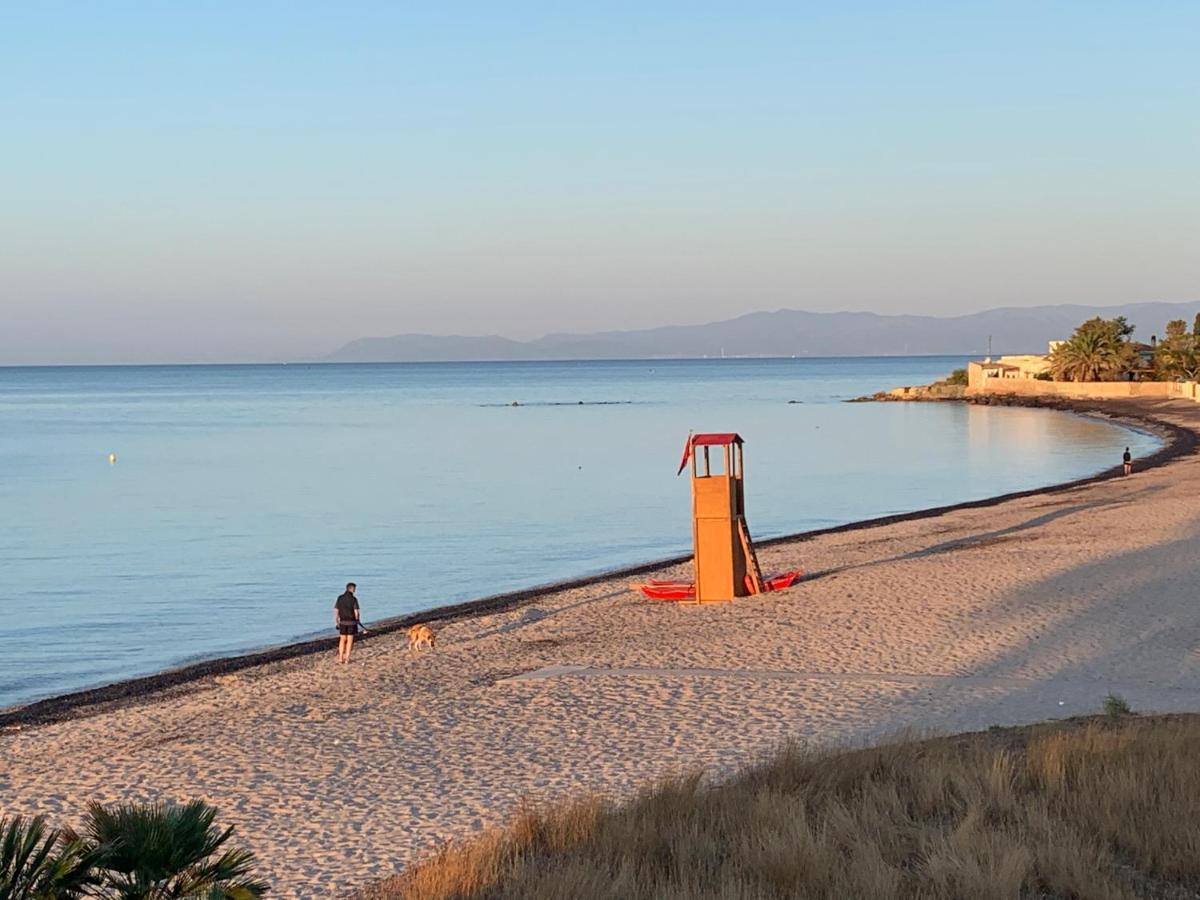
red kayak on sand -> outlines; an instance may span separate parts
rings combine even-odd
[[[640,592],[650,599],[668,601],[683,601],[695,599],[695,585],[691,583],[675,581],[651,580],[641,584],[631,584],[629,588]],[[763,580],[763,592],[773,592],[790,587],[803,579],[803,570],[792,570]]]
[[[653,581],[645,584],[631,584],[629,588],[642,592],[648,599],[673,601],[686,600],[691,600],[695,598],[695,585],[690,583]]]
[[[803,570],[792,570],[763,580],[764,591],[768,592],[781,590],[792,586],[801,580],[804,574]]]

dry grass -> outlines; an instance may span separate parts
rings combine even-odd
[[[831,753],[792,748],[726,784],[708,788],[695,776],[666,781],[623,806],[592,799],[521,812],[509,826],[453,848],[365,892],[363,900],[459,898],[608,898],[669,900],[691,898],[1088,898],[1200,897],[1200,717],[1129,718],[1051,724]]]

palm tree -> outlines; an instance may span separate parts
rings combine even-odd
[[[1104,329],[1089,329],[1081,327],[1070,339],[1059,344],[1051,354],[1050,363],[1054,377],[1058,380],[1068,380],[1077,382],[1111,380],[1127,371],[1132,361],[1132,351],[1129,344]]]
[[[1185,333],[1170,336],[1159,343],[1154,355],[1159,377],[1165,380],[1183,379],[1188,380],[1196,380],[1200,375],[1200,339]]]
[[[27,820],[19,816],[0,819],[0,900],[69,900],[84,896],[84,889],[97,883],[93,871],[96,855],[83,841],[64,838],[60,832],[47,829],[43,816]]]
[[[85,831],[97,851],[103,886],[98,895],[116,900],[174,900],[178,898],[205,898],[209,900],[250,900],[266,893],[267,885],[250,877],[254,856],[245,850],[226,850],[214,858],[234,832],[232,826],[222,831],[213,825],[216,810],[199,800],[181,806],[155,805],[121,805],[109,809],[95,803],[90,806]]]

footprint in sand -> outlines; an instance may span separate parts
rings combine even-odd
[[[313,722],[322,722],[326,721],[327,717],[323,712],[304,703],[300,703],[281,708],[282,712],[294,716]]]

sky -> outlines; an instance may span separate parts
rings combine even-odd
[[[955,315],[998,306],[1200,299],[1200,5],[1193,2],[819,3],[459,3],[349,2],[39,3],[0,5],[0,365],[291,360],[320,357],[356,337],[406,333],[536,335],[705,322],[779,308]]]

